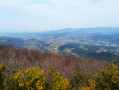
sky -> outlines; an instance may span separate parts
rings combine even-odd
[[[119,27],[119,0],[0,0],[0,32],[5,32],[28,31],[40,31],[55,30],[63,28],[79,28],[98,27]]]

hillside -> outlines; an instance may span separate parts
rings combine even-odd
[[[61,54],[65,56],[75,56],[86,59],[87,58],[97,59],[101,60],[110,61],[108,62],[115,60],[116,59],[118,63],[118,61],[119,55],[117,53],[115,49],[117,48],[112,47],[102,46],[88,45],[83,45],[75,43],[68,43],[65,45],[63,45],[58,48]]]
[[[22,48],[24,45],[24,41],[21,39],[10,37],[0,37],[0,44],[13,46],[17,48]]]
[[[49,53],[59,54],[67,56],[74,56],[86,59],[86,58],[99,59],[109,61],[111,62],[112,61],[116,58],[118,62],[119,54],[119,42],[118,44],[119,38],[119,28],[117,27],[98,27],[96,28],[69,28],[58,30],[43,32],[30,32],[12,33],[5,33],[0,35],[0,44],[9,45],[13,46],[17,48],[37,49],[40,51],[51,52]]]
[[[37,50],[30,50],[22,48],[21,49],[17,49],[9,46],[1,45],[0,46],[0,81],[1,79],[0,85],[0,89],[23,90],[33,89],[38,90],[56,90],[54,89],[61,90],[67,90],[71,89],[76,90],[101,90],[105,89],[110,90],[115,90],[119,88],[119,77],[119,70],[118,65],[116,65],[112,63],[109,64],[108,62],[90,59],[85,59],[85,60],[75,57],[64,57],[60,55],[55,55],[50,53],[42,52],[41,52]],[[6,64],[1,64],[4,63]]]
[[[51,53],[43,52],[41,52],[37,50],[31,49],[29,50],[24,48],[18,49],[8,46],[0,45],[0,63],[6,63],[9,68],[9,70],[20,69],[22,69],[35,66],[37,65],[42,69],[46,68],[45,69],[47,70],[48,69],[50,65],[54,67],[58,72],[62,72],[66,73],[66,77],[71,78],[72,73],[73,75],[74,69],[78,67],[80,70],[84,72],[84,70],[89,73],[91,73],[93,71],[92,68],[95,67],[95,70],[101,68],[105,67],[105,61],[102,61],[90,59],[85,59],[85,60],[75,57],[70,57],[68,56],[64,57],[60,55],[56,55]]]

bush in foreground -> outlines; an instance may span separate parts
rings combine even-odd
[[[48,74],[45,74],[45,70],[41,70],[38,66],[31,68],[27,68],[23,70],[14,70],[13,73],[14,73],[12,77],[8,77],[10,76],[5,74],[6,65],[4,64],[0,64],[0,90],[34,90],[118,90],[119,88],[119,67],[112,62],[112,63],[108,64],[110,65],[105,69],[101,69],[98,73],[97,71],[94,75],[88,75],[77,71],[74,75],[72,79],[73,80],[69,80],[65,78],[63,73],[55,72],[55,71],[51,65]]]

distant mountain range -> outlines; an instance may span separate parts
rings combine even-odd
[[[0,36],[0,44],[9,45],[13,46],[17,48],[25,48],[36,49],[36,48],[42,51],[65,55],[75,56],[83,58],[93,58],[98,59],[111,61],[114,59],[118,59],[119,57],[119,27],[99,27],[95,28],[68,28],[59,30],[43,32],[33,32],[15,33],[1,33]]]

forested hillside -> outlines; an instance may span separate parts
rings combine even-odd
[[[85,90],[115,90],[119,89],[119,69],[118,64],[108,63],[108,62],[90,59],[83,59],[85,60],[75,57],[64,57],[60,55],[55,55],[50,53],[42,52],[35,50],[30,49],[30,50],[22,48],[23,49],[18,49],[8,46],[0,45],[0,89],[17,90],[32,90],[30,89],[37,90]]]
[[[68,43],[65,45],[63,45],[58,48],[60,53],[65,56],[75,56],[86,59],[89,58],[101,60],[109,61],[110,62],[116,59],[117,61],[115,62],[119,62],[118,60],[119,56],[116,51],[115,49],[117,48],[113,47],[102,46],[88,45],[83,45],[75,43]]]

